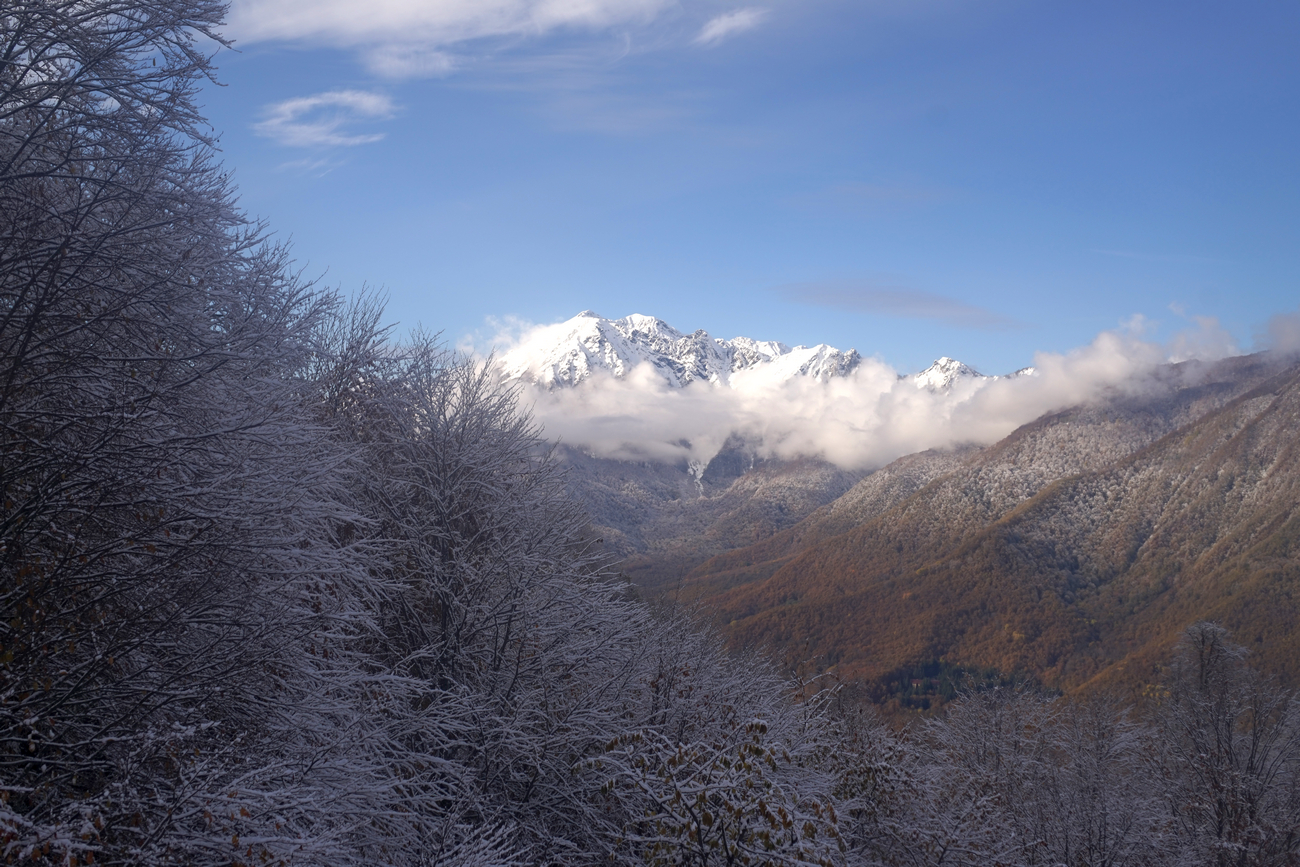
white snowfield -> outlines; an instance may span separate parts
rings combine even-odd
[[[760,341],[741,336],[730,340],[714,338],[701,329],[687,335],[655,317],[635,314],[619,319],[608,319],[586,310],[566,322],[535,329],[502,357],[502,371],[508,379],[521,379],[548,388],[577,385],[599,372],[622,378],[640,365],[649,364],[670,387],[681,387],[696,381],[735,387],[732,375],[741,372],[779,383],[804,376],[820,383],[852,372],[863,360],[857,350],[841,350],[824,344],[790,347],[777,341]],[[956,360],[944,356],[924,371],[909,377],[918,388],[947,392],[959,381],[993,379]],[[1033,372],[1030,367],[1011,376]]]

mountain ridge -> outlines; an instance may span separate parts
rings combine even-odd
[[[600,374],[624,378],[640,365],[648,365],[669,387],[680,388],[697,381],[723,386],[732,385],[735,374],[762,375],[781,381],[804,376],[819,382],[849,375],[863,360],[857,349],[841,350],[826,344],[790,346],[780,342],[738,337],[729,340],[711,337],[705,330],[683,333],[659,318],[635,313],[620,319],[608,319],[588,309],[564,322],[536,329],[501,356],[500,368],[505,379],[526,381],[545,388],[574,387]],[[962,380],[980,381],[1001,378],[988,377],[961,362],[944,355],[924,371],[900,378],[913,380],[918,387],[946,391]],[[1009,376],[1032,374],[1034,368],[1023,368]]]

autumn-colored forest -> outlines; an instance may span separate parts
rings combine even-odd
[[[1300,614],[1294,592],[1300,573],[1300,465],[1294,420],[1300,416],[1300,368],[1265,356],[1225,364],[1154,408],[1166,418],[1185,422],[1118,459],[1108,459],[1102,446],[1122,440],[1132,405],[1076,410],[1041,419],[896,502],[877,503],[876,512],[854,524],[826,509],[772,539],[714,557],[694,570],[681,591],[712,606],[734,645],[775,647],[789,660],[833,670],[843,679],[875,681],[896,669],[932,661],[1022,673],[1069,692],[1108,685],[1140,688],[1159,679],[1161,663],[1189,621],[1208,618],[1223,622],[1244,638],[1263,666],[1292,683],[1300,673],[1300,635],[1292,628]],[[1056,449],[1059,467],[1044,474],[1033,457],[1067,434],[1073,439]]]

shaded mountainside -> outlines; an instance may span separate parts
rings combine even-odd
[[[692,569],[714,555],[768,538],[792,526],[849,490],[862,474],[843,471],[826,462],[810,459],[787,461],[757,459],[738,442],[731,442],[704,469],[682,463],[635,462],[598,458],[566,445],[557,447],[556,454],[566,467],[569,490],[592,515],[593,529],[611,555],[620,559],[619,571],[650,594],[675,587]]]
[[[692,572],[685,589],[714,606],[734,643],[774,645],[796,659],[814,658],[848,678],[878,678],[902,667],[930,661],[1028,672],[1064,690],[1108,682],[1147,683],[1184,626],[1196,619],[1217,619],[1249,641],[1263,665],[1290,678],[1299,673],[1300,636],[1290,629],[1300,611],[1291,593],[1300,574],[1300,476],[1296,443],[1300,422],[1300,366],[1284,367],[1262,355],[1203,367],[1172,367],[1147,391],[1042,418],[985,450],[909,456],[865,478],[841,498],[771,539],[716,556]]]

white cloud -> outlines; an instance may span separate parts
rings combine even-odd
[[[277,171],[285,172],[316,177],[322,177],[341,165],[339,161],[329,158],[309,158],[305,159],[287,161],[277,166]]]
[[[372,72],[386,78],[425,78],[445,76],[454,71],[457,64],[455,58],[446,52],[433,48],[416,44],[390,44],[372,46],[364,51],[363,59]]]
[[[1172,363],[1193,359],[1209,361],[1240,354],[1241,351],[1232,335],[1213,317],[1194,316],[1189,317],[1197,326],[1175,334],[1169,345],[1169,359]],[[1185,316],[1181,309],[1171,305],[1174,312]]]
[[[803,377],[781,382],[755,368],[733,374],[730,387],[700,382],[673,389],[651,365],[640,366],[624,377],[596,376],[575,388],[524,388],[522,397],[544,429],[546,436],[589,449],[594,454],[622,459],[709,462],[732,433],[740,433],[766,456],[787,457],[818,455],[848,469],[878,467],[904,454],[965,443],[990,444],[1041,415],[1112,394],[1139,394],[1171,386],[1153,373],[1170,358],[1170,347],[1144,339],[1140,331],[1127,327],[1099,334],[1090,344],[1067,353],[1039,353],[1033,359],[1036,374],[991,380],[963,380],[948,394],[919,389],[880,359],[866,358],[851,375],[818,382]],[[514,342],[520,333],[519,322],[509,322],[497,336]],[[1208,339],[1212,357],[1222,346]]]
[[[675,4],[674,0],[370,0],[361,4],[352,0],[234,0],[230,16],[230,33],[239,41],[285,40],[360,49],[373,71],[393,76],[444,74],[454,65],[443,49],[476,39],[532,37],[563,29],[595,31],[647,23]]]
[[[498,360],[508,349],[518,345],[530,335],[547,326],[538,326],[532,322],[513,315],[507,315],[502,317],[488,316],[485,321],[486,328],[463,334],[456,343],[456,349],[468,357],[476,356],[483,357],[491,355]]]
[[[379,141],[385,136],[381,133],[349,133],[348,128],[361,121],[386,119],[394,115],[394,106],[389,98],[381,94],[351,90],[342,90],[289,99],[264,108],[264,119],[253,126],[256,133],[286,146],[305,147],[354,146]]]
[[[707,22],[701,30],[695,40],[697,44],[709,46],[715,45],[736,34],[752,29],[760,24],[767,16],[767,10],[750,7],[732,11],[718,16]]]
[[[1262,342],[1267,347],[1285,355],[1300,354],[1300,310],[1294,312],[1277,314],[1271,317],[1266,327],[1265,338]]]

